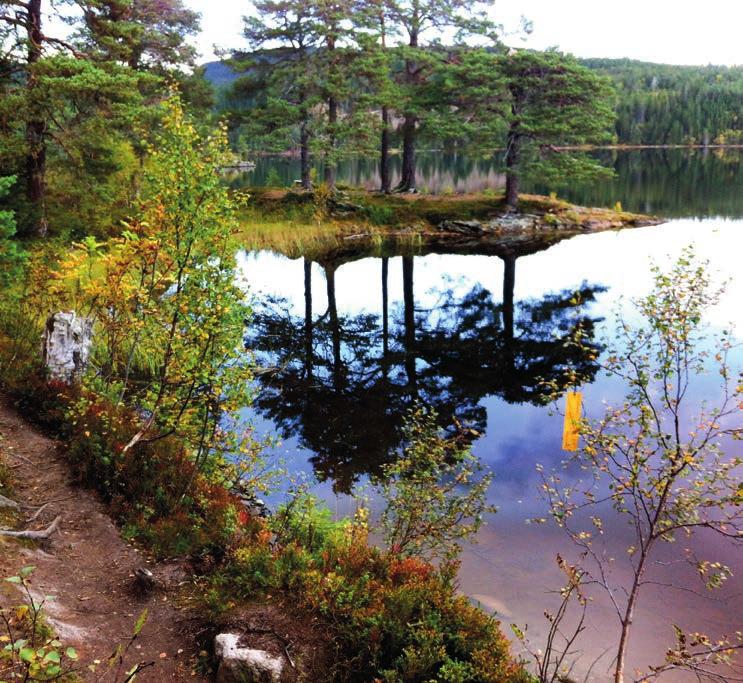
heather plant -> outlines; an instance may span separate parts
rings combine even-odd
[[[633,324],[617,314],[618,337],[604,360],[605,371],[625,383],[629,391],[621,404],[608,406],[604,415],[596,420],[583,419],[579,425],[583,446],[569,461],[591,475],[589,479],[566,484],[558,473],[544,476],[543,487],[553,518],[580,551],[575,570],[586,584],[597,586],[607,594],[620,628],[613,669],[615,683],[626,680],[630,640],[641,595],[659,582],[651,573],[662,545],[676,544],[680,561],[689,561],[710,590],[720,587],[733,571],[716,557],[700,557],[691,545],[693,537],[704,532],[739,545],[743,536],[743,486],[740,479],[741,456],[735,454],[735,441],[742,437],[743,388],[739,375],[729,367],[734,340],[729,328],[713,336],[704,321],[705,313],[718,302],[723,289],[713,288],[707,264],[698,262],[689,247],[667,273],[655,265],[653,290],[635,303],[641,321]],[[674,625],[675,642],[667,651],[665,661],[649,668],[638,680],[648,681],[670,671],[684,670],[703,678],[727,681],[723,668],[743,645],[740,633],[712,638],[699,632],[688,634]],[[607,515],[626,519],[632,532],[624,560],[611,561],[604,545]],[[694,402],[703,376],[711,372],[719,379],[718,403]],[[629,581],[619,580],[620,567],[628,573]]]

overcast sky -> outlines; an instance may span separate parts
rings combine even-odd
[[[582,57],[628,57],[649,61],[679,64],[743,64],[743,0],[572,0],[496,0],[494,18],[515,32],[522,14],[533,22],[534,32],[525,42],[513,37],[506,42],[537,48],[554,46]],[[232,48],[240,45],[241,16],[250,11],[251,3],[241,0],[185,0],[186,4],[201,13],[203,33],[198,40],[203,62],[214,58],[213,46]]]

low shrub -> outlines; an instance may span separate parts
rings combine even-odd
[[[240,526],[242,505],[237,497],[228,491],[230,468],[227,463],[208,471],[198,469],[185,443],[174,435],[138,445],[128,451],[123,450],[137,430],[137,419],[128,409],[114,405],[98,396],[77,396],[73,413],[76,417],[70,425],[68,454],[73,468],[81,481],[97,489],[110,504],[113,512],[127,528],[127,535],[146,544],[159,556],[205,554],[222,555]]]
[[[258,599],[279,590],[285,592],[294,604],[309,610],[322,620],[339,650],[344,669],[340,680],[369,681],[371,676],[387,681],[425,682],[432,681],[486,681],[496,683],[525,683],[531,680],[518,662],[511,657],[508,642],[500,630],[499,622],[471,604],[466,597],[457,595],[454,583],[456,563],[438,568],[420,558],[394,556],[370,545],[364,525],[347,521],[342,538],[332,535],[311,551],[295,541],[284,545],[255,539],[234,551],[214,579],[212,601],[224,609],[231,605],[215,600],[215,595],[228,595],[239,601]]]

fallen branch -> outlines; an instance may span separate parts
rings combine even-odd
[[[4,508],[19,509],[20,505],[16,502],[4,496],[0,495],[0,508]]]
[[[0,529],[0,536],[30,540],[44,540],[49,538],[58,528],[61,521],[61,516],[57,516],[51,524],[46,529],[35,531],[30,530],[22,531],[15,531],[3,529]]]
[[[12,451],[7,451],[5,455],[16,458],[34,467],[37,467],[37,463],[34,462],[29,458],[19,453]]]

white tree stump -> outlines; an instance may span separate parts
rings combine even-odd
[[[92,321],[88,318],[77,316],[74,311],[62,311],[54,314],[47,320],[43,341],[43,361],[47,369],[50,379],[61,381],[70,384],[84,371],[87,365],[92,344]]]

